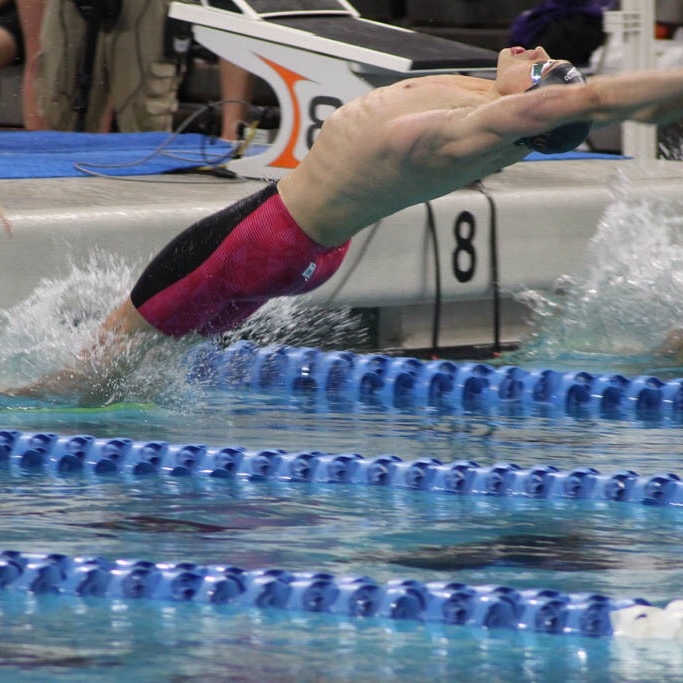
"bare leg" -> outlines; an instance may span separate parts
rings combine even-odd
[[[114,120],[114,110],[111,96],[110,94],[107,98],[106,108],[102,113],[99,120],[98,128],[98,132],[103,133],[111,133]]]
[[[13,397],[42,398],[51,397],[70,397],[87,404],[104,404],[115,394],[121,379],[129,374],[161,336],[139,314],[129,299],[127,299],[107,317],[100,328],[96,342],[78,354],[77,361],[72,366],[46,376],[28,386],[8,390],[3,394]]]
[[[17,56],[17,46],[13,36],[10,32],[3,28],[0,28],[0,68],[12,64]]]
[[[40,33],[43,15],[47,0],[16,0],[24,39],[25,51],[25,62],[23,79],[22,98],[24,126],[28,130],[41,130],[46,128],[44,120],[38,109],[37,100],[36,84],[38,61],[38,55],[40,51]]]
[[[227,140],[234,140],[238,138],[238,125],[245,120],[249,102],[252,100],[253,78],[251,73],[221,58],[219,62],[221,90],[221,100],[236,100],[231,102],[224,102],[222,106],[222,127],[221,138]]]
[[[107,317],[103,323],[101,329],[101,334],[113,334],[118,336],[129,335],[138,332],[157,332],[140,314],[131,302],[130,298],[126,298],[126,300]]]
[[[663,343],[656,351],[656,355],[672,360],[676,365],[683,363],[683,330],[679,329],[672,329],[667,335]]]

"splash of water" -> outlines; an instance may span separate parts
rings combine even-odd
[[[312,305],[308,297],[285,297],[269,301],[238,328],[227,333],[224,338],[224,343],[229,344],[241,339],[249,339],[261,346],[275,344],[312,347],[324,349],[346,349],[362,346],[367,342],[368,333],[360,317],[355,315],[350,308],[328,309]]]
[[[43,279],[27,299],[11,308],[0,312],[0,385],[7,387],[26,383],[66,365],[73,361],[76,352],[91,342],[105,314],[121,301],[132,279],[132,270],[121,262],[101,252],[94,252],[86,263],[70,265],[70,273],[63,279]]]
[[[136,339],[128,340],[126,344],[117,343],[115,348],[116,362],[130,369],[112,385],[103,379],[102,361],[113,351],[105,345],[93,346],[104,318],[127,296],[139,269],[110,254],[95,251],[85,263],[71,264],[69,274],[61,279],[43,279],[26,300],[8,310],[0,311],[0,390],[26,386],[45,376],[71,366],[83,367],[83,349],[94,349],[87,363],[89,389],[46,397],[50,402],[62,404],[102,402],[107,399],[121,401],[152,401],[163,404],[192,402],[187,393],[185,357],[189,348],[204,339],[191,335],[180,341],[156,336],[153,345],[141,355]],[[348,310],[334,311],[311,306],[304,297],[271,300],[240,327],[225,335],[224,345],[246,337],[262,345],[279,344],[320,346],[329,345],[345,348],[364,342],[365,332],[358,320]]]
[[[570,356],[604,355],[626,357],[653,357],[653,353],[664,345],[673,328],[682,327],[683,311],[683,211],[680,203],[642,194],[622,172],[612,182],[610,200],[586,250],[582,271],[561,277],[552,296],[536,291],[526,291],[520,297],[534,312],[533,330],[518,357],[524,360],[565,359]]]

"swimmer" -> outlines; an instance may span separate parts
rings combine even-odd
[[[102,333],[117,339],[143,331],[175,337],[196,333],[211,335],[236,327],[270,298],[307,292],[325,282],[341,264],[351,238],[364,228],[401,209],[445,195],[520,161],[532,148],[544,152],[566,151],[580,144],[590,129],[627,120],[665,124],[683,118],[683,70],[655,70],[586,79],[566,60],[552,60],[543,48],[511,47],[499,52],[495,80],[462,75],[434,75],[405,80],[373,90],[338,109],[326,120],[312,149],[297,167],[279,181],[188,228],[164,248],[146,268],[128,298],[104,321]],[[74,381],[84,372],[73,368],[66,374]],[[65,376],[61,374],[49,386],[53,389]]]

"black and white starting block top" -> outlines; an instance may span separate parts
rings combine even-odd
[[[264,153],[234,161],[234,169],[247,176],[278,178],[297,165],[311,146],[324,119],[331,111],[380,84],[425,74],[481,71],[493,73],[497,57],[496,52],[365,19],[345,0],[198,0],[194,2],[172,2],[169,15],[191,23],[196,40],[217,55],[261,77],[273,88],[280,104],[280,128],[274,141]]]
[[[234,13],[248,19],[266,21],[271,28],[280,27],[287,30],[287,35],[275,29],[269,32],[274,36],[288,36],[292,43],[311,50],[310,41],[313,37],[321,50],[327,46],[330,53],[337,57],[387,68],[397,71],[413,72],[439,70],[491,69],[495,64],[495,53],[481,48],[361,18],[358,12],[345,0],[248,0],[202,0],[202,6]]]

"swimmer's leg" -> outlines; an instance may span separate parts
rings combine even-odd
[[[683,363],[683,330],[679,328],[669,331],[661,345],[655,350],[656,355],[669,359],[678,365]]]
[[[348,243],[330,248],[316,243],[301,230],[285,207],[275,185],[270,186],[196,223],[172,240],[147,267],[131,292],[131,302],[145,321],[164,334],[177,337],[193,332],[206,335],[219,333],[236,327],[270,298],[307,292],[322,284],[338,269],[348,248]],[[126,320],[130,320],[129,312],[124,311]]]
[[[79,352],[74,361],[67,367],[43,377],[28,385],[0,391],[0,396],[17,397],[42,400],[65,400],[82,405],[103,405],[120,398],[121,381],[138,366],[148,351],[159,343],[163,336],[145,321],[128,298],[107,317],[101,327],[95,343]]]
[[[202,334],[218,333],[238,325],[270,298],[307,292],[322,284],[338,269],[348,248],[348,243],[334,248],[324,247],[311,240],[295,223],[280,198],[274,184],[194,224],[169,243],[147,267],[126,300],[110,314],[102,325],[97,339],[91,347],[80,352],[76,364],[42,379],[30,386],[11,391],[10,395],[33,397],[77,395],[80,402],[97,403],[108,400],[116,390],[121,378],[130,372],[162,335],[178,337],[195,332]]]

